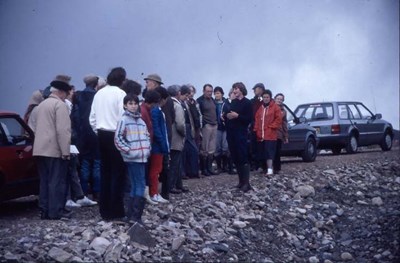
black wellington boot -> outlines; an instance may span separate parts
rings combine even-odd
[[[248,191],[252,190],[252,186],[251,188],[249,180],[250,174],[250,169],[249,164],[246,164],[242,166],[241,167],[243,182],[243,186],[239,189],[244,192],[248,192]]]
[[[209,176],[212,175],[208,172],[207,165],[207,158],[208,160],[207,156],[200,156],[200,166],[201,174],[205,176]]]
[[[219,155],[215,157],[216,162],[217,166],[217,173],[219,174],[223,172],[224,172],[223,169],[222,158],[224,157],[221,155]]]
[[[212,175],[218,175],[218,173],[214,172],[213,169],[212,165],[214,157],[212,156],[214,155],[208,155],[206,161],[207,159],[206,164],[206,168],[209,174]]]
[[[133,202],[132,203],[132,214],[130,218],[130,223],[134,223],[136,222],[142,225],[143,225],[142,219],[141,219],[146,201],[146,200],[144,197],[136,196],[132,198]]]
[[[241,188],[244,184],[242,169],[243,166],[242,165],[238,165],[237,168],[237,172],[239,180],[239,182],[236,186],[236,188],[241,189]]]
[[[133,214],[134,204],[134,197],[129,197],[128,199],[128,203],[126,207],[126,216],[129,222],[131,219]]]

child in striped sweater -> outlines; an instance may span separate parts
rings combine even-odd
[[[145,165],[150,154],[151,146],[149,133],[145,123],[142,119],[139,110],[139,100],[137,96],[132,94],[127,94],[124,99],[124,105],[125,111],[117,126],[114,141],[117,148],[120,152],[126,165],[131,184],[130,198],[127,207],[127,213],[129,222],[133,223],[136,222],[143,224],[141,219],[146,201],[144,197],[145,183]]]

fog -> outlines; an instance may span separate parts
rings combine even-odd
[[[222,87],[227,93],[235,81],[242,81],[248,88],[248,99],[253,96],[252,88],[256,82],[263,82],[274,94],[282,91],[286,96],[286,104],[293,109],[300,103],[339,100],[352,100],[361,101],[375,113],[382,113],[383,117],[399,129],[399,0],[324,0],[196,1],[128,1],[42,1],[0,0],[0,92],[0,109],[15,111],[23,115],[33,90],[45,88],[57,74],[63,73],[72,76],[72,83],[80,90],[84,88],[83,77],[91,72],[105,77],[113,66],[122,66],[127,70],[128,76],[144,85],[143,77],[151,73],[158,73],[166,85],[192,83],[198,90],[197,96],[201,95],[202,86],[206,83]]]

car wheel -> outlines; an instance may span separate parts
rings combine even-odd
[[[348,139],[347,145],[346,148],[346,152],[350,154],[356,153],[358,149],[358,142],[357,138],[354,133],[351,133]]]
[[[385,131],[382,141],[380,146],[383,151],[387,151],[391,150],[392,146],[392,141],[393,139],[391,135],[388,131]]]
[[[335,155],[339,155],[341,152],[342,148],[340,147],[335,147],[331,149],[334,156]]]
[[[315,161],[317,153],[316,144],[315,140],[312,138],[308,138],[306,142],[305,149],[302,154],[302,158],[304,162],[311,162]]]

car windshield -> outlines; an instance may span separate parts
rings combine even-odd
[[[305,117],[307,121],[328,120],[333,118],[333,105],[330,103],[322,103],[320,104],[311,104],[301,105],[296,108],[295,112],[296,116],[303,117]]]

